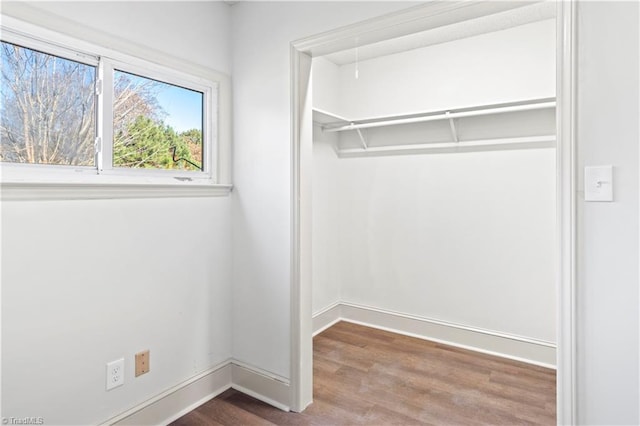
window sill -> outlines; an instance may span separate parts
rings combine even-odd
[[[0,187],[0,200],[7,201],[62,200],[122,199],[165,198],[183,198],[228,196],[232,189],[232,184],[199,184],[187,183],[167,184],[145,183],[82,183],[54,182],[1,182]]]

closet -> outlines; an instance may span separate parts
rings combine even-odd
[[[541,3],[369,46],[354,45],[352,49],[312,60],[314,140],[313,159],[312,301],[315,333],[340,318],[549,366],[555,365],[556,277],[555,39],[554,5]]]

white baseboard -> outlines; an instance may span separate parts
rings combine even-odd
[[[285,379],[235,360],[228,360],[150,399],[103,423],[103,425],[166,425],[174,421],[227,390],[232,388],[285,411],[289,411],[289,385]]]
[[[337,302],[320,311],[314,314],[312,320],[312,328],[314,337],[318,334],[340,321],[342,318],[342,304],[339,302]]]
[[[350,303],[342,302],[331,306],[315,315],[313,321],[314,336],[340,320],[359,324],[467,349],[550,368],[556,368],[556,345],[552,343],[513,335],[430,319],[413,316]]]
[[[275,375],[268,373],[234,360],[232,363],[232,388],[262,401],[284,411],[289,411],[290,389],[288,381]]]
[[[232,384],[232,367],[230,361],[226,361],[172,388],[104,423],[110,425],[166,425],[184,415],[230,388]]]
[[[345,321],[481,352],[555,369],[556,355],[556,348],[554,344],[501,333],[397,313],[345,302],[338,302],[315,314],[313,318],[313,326],[314,336],[340,321]],[[104,425],[165,425],[170,423],[230,388],[233,388],[282,410],[289,411],[290,388],[288,380],[237,360],[232,359],[208,370],[105,422]]]

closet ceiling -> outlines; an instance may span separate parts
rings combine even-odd
[[[538,21],[554,18],[556,10],[556,2],[546,1],[494,14],[440,27],[426,31],[358,47],[357,57],[360,61],[393,54],[424,47],[502,30]],[[354,48],[326,55],[325,58],[337,65],[344,65],[356,62],[356,49]]]

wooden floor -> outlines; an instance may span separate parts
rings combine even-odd
[[[174,422],[174,426],[191,425],[403,425],[485,425],[556,424],[555,389],[555,371],[539,367],[344,322],[340,322],[314,338],[314,403],[302,413],[286,413],[234,390],[229,390]]]

